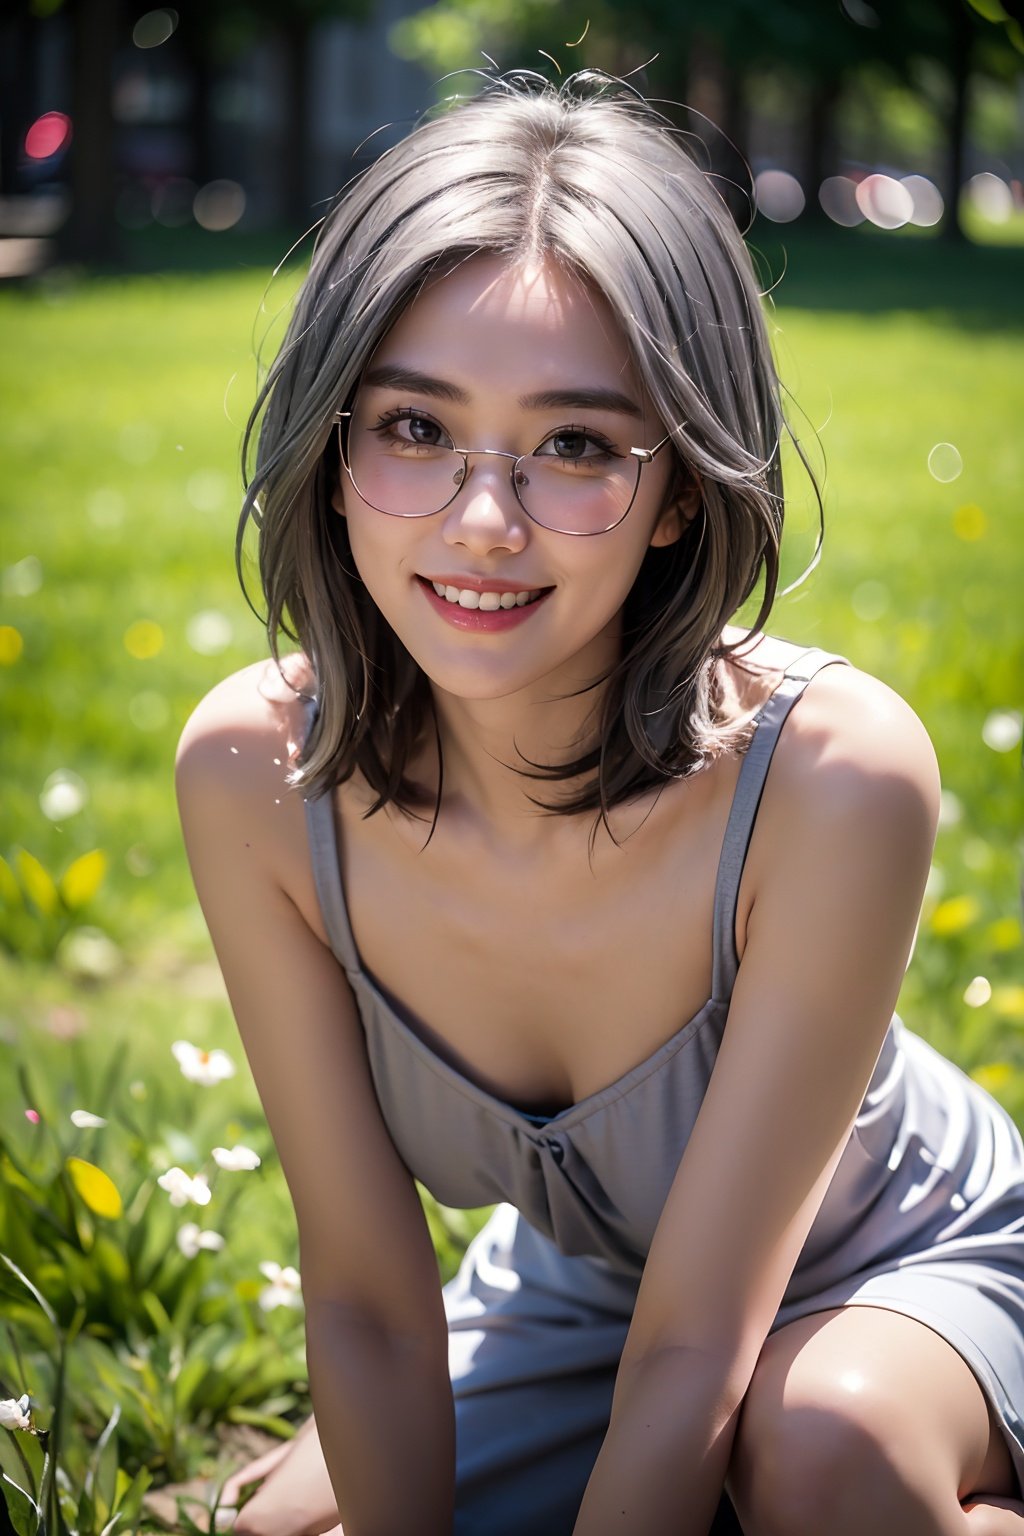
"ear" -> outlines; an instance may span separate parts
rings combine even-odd
[[[342,516],[346,515],[341,477],[339,475],[334,484],[330,499],[331,505],[335,512]]]
[[[663,509],[649,541],[651,547],[667,547],[681,539],[700,511],[702,499],[702,483],[699,477],[691,472],[686,487]]]

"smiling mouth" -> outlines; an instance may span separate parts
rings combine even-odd
[[[494,611],[526,606],[538,600],[550,588],[509,590],[504,592],[486,591],[482,592],[475,589],[464,589],[430,580],[429,584],[437,595],[452,605],[471,610]]]

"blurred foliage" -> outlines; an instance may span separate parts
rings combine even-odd
[[[988,16],[982,1],[971,10],[963,2],[938,7],[929,0],[893,0],[876,10],[864,0],[824,7],[809,7],[798,0],[776,0],[769,6],[757,0],[692,0],[683,13],[668,0],[534,0],[437,0],[394,24],[391,35],[395,51],[437,73],[488,54],[503,68],[545,49],[561,73],[580,67],[599,67],[621,75],[657,55],[663,79],[686,79],[694,50],[710,45],[732,69],[769,65],[816,83],[845,81],[866,66],[880,65],[906,81],[923,59],[952,65],[966,28],[976,71],[1006,80],[1018,73],[1024,53],[1018,22]]]

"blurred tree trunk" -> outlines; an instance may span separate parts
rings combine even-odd
[[[216,177],[213,153],[213,129],[212,106],[214,77],[213,44],[209,35],[204,35],[198,26],[186,26],[178,28],[178,39],[185,56],[191,91],[191,110],[189,114],[191,142],[190,175],[199,187]]]
[[[114,57],[117,45],[120,14],[120,0],[76,0],[70,8],[72,23],[72,71],[71,96],[72,138],[70,152],[71,212],[57,239],[61,258],[85,262],[107,262],[117,259],[120,245],[115,217],[114,125],[112,98]]]
[[[952,51],[950,60],[953,97],[947,129],[946,156],[946,212],[941,232],[949,241],[962,242],[965,238],[960,218],[959,203],[960,191],[963,186],[971,63],[975,34],[971,16],[965,4],[952,7],[951,34]]]
[[[18,188],[21,147],[32,111],[31,86],[35,72],[34,43],[36,31],[25,12],[0,20],[0,193],[10,197]]]
[[[804,168],[806,206],[803,217],[807,222],[827,223],[818,195],[823,181],[837,171],[833,129],[834,113],[841,86],[838,80],[815,75],[810,86],[807,105]]]
[[[747,229],[753,213],[753,193],[750,170],[746,154],[747,127],[745,101],[745,75],[739,67],[726,60],[718,40],[707,34],[694,34],[691,41],[687,98],[691,131],[703,142],[713,182],[740,228]]]
[[[280,19],[285,75],[285,116],[283,150],[283,212],[289,224],[298,235],[308,227],[312,218],[309,198],[311,145],[309,52],[310,48],[310,24],[301,12],[285,10]]]

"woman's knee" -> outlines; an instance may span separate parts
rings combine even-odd
[[[858,1520],[868,1520],[873,1512],[914,1503],[912,1467],[917,1466],[903,1416],[883,1392],[820,1383],[815,1390],[794,1390],[791,1381],[783,1394],[781,1381],[758,1382],[756,1372],[741,1409],[726,1486],[747,1536],[820,1536],[821,1531],[858,1529]]]

